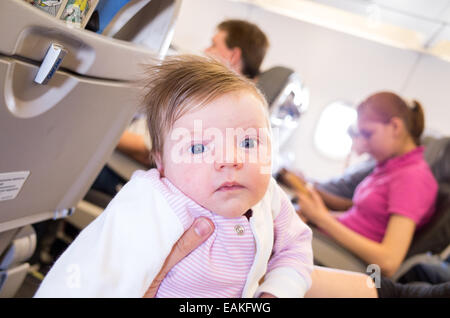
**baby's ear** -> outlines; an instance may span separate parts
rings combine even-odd
[[[164,169],[162,161],[161,153],[155,153],[153,156],[154,161],[156,165],[157,169],[160,173],[161,176],[165,175],[164,174]]]

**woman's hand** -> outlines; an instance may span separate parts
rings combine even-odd
[[[162,281],[170,270],[180,261],[196,248],[202,244],[214,231],[214,225],[212,221],[203,217],[198,217],[191,226],[180,238],[176,243],[167,258],[160,271],[156,276],[143,297],[146,298],[151,298],[155,296]]]
[[[311,222],[319,226],[322,220],[326,218],[332,217],[319,194],[312,186],[308,186],[309,193],[307,194],[300,192],[297,193],[298,199],[298,203],[300,207],[300,212],[302,216]]]

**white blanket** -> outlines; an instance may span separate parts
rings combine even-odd
[[[151,186],[149,179],[136,177],[130,180],[115,197],[101,215],[80,233],[76,240],[72,243],[54,265],[43,281],[35,297],[142,297],[161,268],[172,247],[184,231],[181,223],[162,195]]]

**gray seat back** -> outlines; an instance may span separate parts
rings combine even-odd
[[[298,125],[302,114],[307,108],[309,104],[309,91],[304,85],[299,75],[289,68],[280,66],[276,66],[260,74],[258,78],[257,85],[265,96],[269,106],[271,125],[274,131],[275,138],[278,146],[281,147],[292,134],[294,130]]]
[[[277,66],[263,72],[258,76],[257,85],[259,89],[263,92],[270,107],[288,82],[290,77],[294,72],[292,69],[280,66]]]
[[[443,138],[423,140],[428,145],[426,154],[426,158],[435,177],[439,184],[439,190],[436,205],[436,209],[435,213],[428,223],[422,228],[418,230],[415,236],[408,252],[408,256],[426,252],[438,253],[445,249],[450,243],[450,137]]]
[[[0,103],[0,148],[2,152],[0,162],[0,184],[9,188],[0,189],[0,232],[67,214],[84,195],[111,153],[122,133],[130,122],[139,104],[138,88],[130,82],[142,73],[142,63],[155,63],[171,37],[173,25],[179,4],[169,0],[159,11],[148,5],[154,19],[143,24],[154,36],[154,47],[139,46],[133,43],[105,37],[86,30],[69,28],[65,23],[23,1],[0,1],[0,28],[8,31],[4,35],[0,44]],[[48,49],[52,43],[56,43],[68,52],[59,63],[60,67],[46,85],[39,85],[33,81]],[[165,20],[164,27],[152,28],[154,23],[158,24]],[[174,10],[166,10],[171,5]]]

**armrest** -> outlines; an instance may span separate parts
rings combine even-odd
[[[135,170],[148,170],[148,167],[145,166],[117,150],[114,151],[108,160],[107,165],[118,174],[118,175],[126,180],[130,180],[130,179]]]
[[[365,273],[367,268],[367,264],[361,260],[355,255],[341,246],[331,238],[322,233],[316,227],[311,227],[313,231],[313,236],[312,245],[315,265],[319,265],[339,269],[345,270]]]

